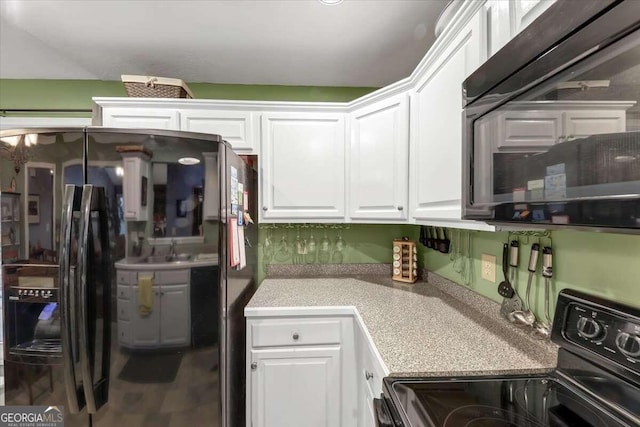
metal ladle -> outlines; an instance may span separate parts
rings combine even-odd
[[[539,243],[534,243],[531,248],[529,263],[528,268],[529,273],[526,291],[525,305],[524,310],[515,311],[512,315],[516,323],[529,326],[533,325],[536,320],[535,314],[531,311],[530,294],[532,281],[537,269],[539,250]]]
[[[552,249],[549,247],[543,247],[543,270],[542,272],[545,279],[545,298],[544,305],[546,321],[545,322],[537,321],[533,324],[535,331],[543,338],[549,338],[551,334],[551,322],[549,308],[549,295],[550,281],[552,277]]]

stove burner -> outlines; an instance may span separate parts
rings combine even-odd
[[[546,427],[546,425],[527,415],[523,416],[511,411],[496,407],[476,405],[470,405],[461,407],[455,409],[448,414],[441,427],[499,427],[503,426],[508,427],[517,427],[521,426],[536,427]]]

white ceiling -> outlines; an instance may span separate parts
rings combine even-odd
[[[121,74],[138,74],[180,78],[189,82],[346,86],[383,86],[408,76],[433,43],[436,18],[447,2],[443,0],[344,0],[340,5],[326,6],[315,0],[233,0],[221,1],[83,0],[0,0],[0,78],[85,79],[119,80]]]

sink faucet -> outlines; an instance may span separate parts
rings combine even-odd
[[[171,240],[170,251],[170,256],[172,257],[176,257],[177,255],[176,251],[176,247],[177,243],[176,243],[175,239],[173,239]]]

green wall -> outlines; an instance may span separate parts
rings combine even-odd
[[[553,276],[551,288],[554,302],[558,292],[565,288],[572,288],[638,307],[640,307],[640,236],[578,231],[553,231],[551,235],[551,241],[547,238],[540,239],[541,246],[552,244],[553,252]],[[471,232],[471,255],[473,266],[473,275],[469,287],[479,293],[497,301],[503,300],[497,293],[497,283],[490,282],[481,278],[481,257],[483,253],[495,255],[497,259],[496,278],[498,284],[502,279],[501,263],[502,253],[502,245],[508,238],[508,232]],[[462,277],[455,269],[450,255],[441,254],[419,245],[420,260],[426,268],[459,283],[465,282]],[[511,238],[519,238],[521,243],[519,273],[517,283],[519,293],[524,296],[528,275],[527,266],[531,244],[538,239],[531,237],[526,244],[527,237],[511,235]],[[532,286],[532,303],[537,314],[542,314],[544,283],[541,273],[541,257],[539,258],[538,271]],[[417,226],[412,237],[418,239],[420,230]]]
[[[72,80],[26,80],[0,79],[0,114],[2,110],[13,109],[92,109],[91,97],[122,97],[127,96],[122,83],[118,81]],[[298,101],[333,102],[350,101],[376,89],[368,87],[323,87],[301,86],[247,85],[233,85],[202,83],[187,83],[195,97],[201,99],[255,100],[278,101]],[[90,116],[90,113],[81,113],[80,116]],[[65,116],[71,115],[67,112]]]
[[[320,224],[288,225],[262,224],[259,229],[259,262],[260,266],[259,283],[264,277],[267,269],[266,264],[294,264],[295,243],[298,236],[309,243],[311,235],[319,248],[326,235],[331,252],[329,263],[355,264],[372,263],[390,263],[392,255],[392,239],[411,236],[415,230],[415,226],[403,225],[374,225],[365,224],[342,225]],[[264,249],[267,235],[272,243],[272,255],[268,258],[264,256]],[[344,250],[335,258],[336,244],[340,235]],[[318,258],[312,259],[306,257],[302,262],[312,264],[324,264]],[[303,257],[297,257],[296,261],[301,261]]]

